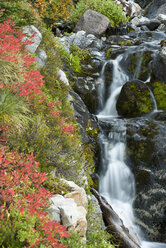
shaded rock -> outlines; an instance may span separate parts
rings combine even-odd
[[[133,172],[135,176],[136,180],[136,195],[134,203],[134,206],[136,218],[136,223],[140,225],[143,231],[146,238],[155,241],[162,242],[166,242],[165,231],[166,233],[165,219],[166,221],[165,210],[166,186],[165,184],[166,176],[165,162],[166,164],[165,136],[165,132],[166,116],[162,113],[155,113],[151,117],[157,119],[157,121],[145,118],[131,119],[127,119],[127,135],[126,139],[127,149],[127,160],[126,162]]]
[[[101,37],[106,31],[110,23],[109,19],[105,16],[100,13],[97,12],[93,10],[87,10],[79,20],[76,25],[74,29],[74,32],[77,32],[83,30],[87,32],[88,34],[92,34],[98,37]]]
[[[122,88],[119,96],[117,102],[116,107],[119,115],[121,115],[125,117],[133,117],[140,116],[143,114],[151,112],[153,109],[153,105],[152,100],[150,94],[150,92],[148,88],[143,82],[139,81],[134,81],[132,82],[127,82]]]
[[[140,21],[139,24],[136,25],[139,27],[144,26],[148,26],[147,27],[150,31],[154,31],[155,30],[160,26],[161,22],[159,20],[155,19],[150,19],[146,21]]]
[[[160,14],[165,14],[166,12],[166,4],[165,0],[153,0],[147,7],[146,12],[146,16],[150,18],[155,18]]]
[[[158,81],[166,83],[166,69],[165,71],[166,65],[166,47],[164,46],[156,55],[152,62],[152,80],[154,81]]]
[[[32,42],[32,44],[28,45],[26,45],[26,47],[30,53],[34,53],[36,51],[42,40],[42,35],[36,27],[32,25],[24,27],[23,28],[23,33],[27,35],[28,36],[23,38],[23,42],[28,41]]]
[[[108,231],[115,234],[115,236],[120,242],[120,248],[140,248],[140,246],[137,242],[130,234],[128,231],[128,229],[124,226],[122,221],[105,199],[100,195],[99,194],[96,190],[92,189],[91,188],[91,192],[94,194],[98,201],[100,205],[103,215],[104,220],[106,224]]]

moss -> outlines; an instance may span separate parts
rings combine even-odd
[[[148,70],[148,65],[151,60],[151,52],[149,51],[147,51],[143,53],[137,53],[132,55],[130,60],[130,64],[128,68],[129,72],[134,75],[134,76],[140,80],[146,81],[145,80],[147,79],[149,68]],[[139,67],[140,65],[140,69]]]
[[[161,82],[154,82],[152,87],[152,91],[156,100],[158,109],[162,110],[166,110],[166,84],[165,84]]]
[[[121,44],[119,45],[124,46],[131,46],[131,41],[129,40],[127,40],[119,43]]]
[[[153,109],[152,99],[151,98],[149,89],[144,85],[144,83],[135,81],[137,82],[129,82],[124,85],[118,99],[117,104],[117,109],[119,114],[124,116],[125,117],[133,117],[140,116],[143,114],[151,112]]]
[[[106,53],[106,57],[108,60],[111,56],[112,48],[108,48],[110,49],[107,49]]]

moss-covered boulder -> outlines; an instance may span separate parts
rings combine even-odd
[[[153,109],[153,104],[150,93],[149,88],[143,82],[139,81],[135,80],[137,81],[127,82],[122,88],[120,94],[117,101],[116,107],[119,115],[123,116],[124,117],[135,117],[140,116],[147,113],[151,112]]]
[[[155,83],[150,83],[150,87],[151,87],[153,93],[156,100],[157,106],[159,110],[166,110],[166,84],[161,82],[153,82]]]

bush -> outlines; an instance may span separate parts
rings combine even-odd
[[[16,27],[20,27],[26,25],[34,24],[34,23],[38,16],[36,11],[33,9],[32,8],[29,3],[23,0],[10,0],[6,1],[0,1],[0,22],[3,22],[10,18],[12,20],[15,22]]]
[[[127,18],[126,18],[122,10],[122,6],[117,4],[114,0],[80,0],[77,4],[73,14],[70,15],[70,20],[74,25],[84,13],[86,10],[90,9],[98,12],[106,16],[110,21],[111,26],[113,27],[117,27],[124,22],[125,22],[129,19]]]
[[[47,24],[48,26],[52,27],[56,25],[59,21],[66,21],[69,16],[70,13],[73,12],[73,8],[74,8],[72,0],[31,0],[32,4],[39,10],[40,15]]]

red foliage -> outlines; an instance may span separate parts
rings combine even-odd
[[[37,231],[41,234],[36,242],[28,247],[39,247],[42,242],[47,247],[51,247],[66,248],[63,244],[59,243],[58,238],[69,237],[69,235],[65,229],[66,228],[55,221],[50,221],[49,216],[46,210],[48,206],[49,199],[52,195],[50,191],[43,188],[42,183],[48,179],[46,173],[42,173],[38,171],[38,165],[39,163],[35,161],[33,154],[28,155],[24,156],[15,152],[7,152],[6,147],[1,147],[0,152],[0,198],[1,202],[0,211],[0,225],[3,220],[7,218],[8,223],[9,221],[10,211],[14,205],[18,209],[23,216],[26,211],[26,218],[31,218],[34,214],[38,219],[38,227],[34,230]]]

